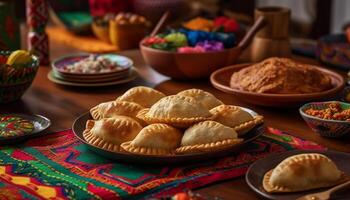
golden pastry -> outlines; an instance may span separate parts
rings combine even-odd
[[[238,134],[240,136],[247,132],[257,125],[263,122],[263,117],[259,115],[254,117],[250,114],[239,107],[238,106],[228,105],[220,105],[210,110],[210,111],[214,116],[215,114],[215,121],[216,121],[226,126],[228,126],[234,129]]]
[[[150,124],[155,123],[165,123],[177,127],[185,128],[195,123],[206,120],[211,118],[212,116],[208,109],[204,107],[201,103],[197,102],[194,98],[190,97],[176,95],[172,95],[163,98],[156,103],[150,108],[141,110],[138,114],[137,117],[142,120]]]
[[[106,118],[99,120],[88,120],[86,125],[86,129],[84,130],[83,135],[86,141],[91,144],[106,150],[113,151],[120,151],[120,144],[127,141],[133,140],[140,131],[142,127],[138,122],[133,119],[129,117],[123,116],[118,116],[114,118]]]
[[[241,143],[244,139],[239,139],[235,130],[231,128],[214,121],[205,121],[196,124],[192,126],[185,131],[181,141],[181,147],[176,149],[176,153],[182,154],[189,153],[202,152],[213,151],[225,148]]]
[[[300,94],[321,92],[332,88],[331,78],[313,66],[306,64],[302,64],[290,59],[273,57],[265,60],[260,63],[255,64],[249,67],[244,68],[239,71],[232,74],[230,85],[233,88],[245,91],[260,93],[283,94]]]
[[[122,101],[112,101],[108,102],[102,103],[90,109],[91,116],[96,120],[104,118],[109,118],[122,115],[123,116],[128,116],[132,118],[137,119],[136,117],[137,113],[144,108],[138,104],[132,102]]]
[[[308,154],[302,154],[296,155],[289,157],[284,160],[273,169],[269,171],[264,175],[263,182],[263,188],[268,192],[280,193],[287,192],[293,192],[302,191],[319,188],[333,186],[338,184],[346,180],[345,175],[337,167],[334,162],[327,157],[321,154],[315,153],[310,153]]]
[[[144,107],[148,108],[150,107],[159,100],[165,96],[164,94],[154,89],[147,87],[142,86],[138,86],[130,89],[127,91],[121,96],[116,99],[119,101],[124,101],[133,102],[138,104]]]
[[[197,89],[187,89],[189,90],[185,90],[178,93],[177,95],[184,96],[188,96],[194,98],[199,102],[203,104],[206,108],[211,109],[215,107],[224,104],[219,100],[212,94],[203,90]]]
[[[155,123],[143,128],[137,136],[131,141],[126,142],[120,145],[125,151],[136,154],[147,155],[169,155],[174,154],[174,150],[179,146],[181,140],[182,134],[180,131],[166,124]]]

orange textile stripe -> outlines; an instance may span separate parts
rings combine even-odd
[[[0,177],[6,179],[7,181],[12,183],[12,184],[28,188],[28,189],[32,190],[38,195],[46,199],[54,199],[58,200],[63,198],[61,198],[57,197],[57,194],[56,189],[49,186],[40,185],[32,182],[30,177],[20,176],[16,176],[9,174],[7,174],[6,166],[0,166]]]

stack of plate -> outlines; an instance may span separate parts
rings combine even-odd
[[[66,66],[71,65],[84,59],[90,56],[90,54],[79,54],[75,55],[71,55],[63,57],[57,60],[52,63],[52,69],[48,75],[48,79],[58,84],[73,86],[93,87],[100,86],[104,86],[115,85],[132,81],[137,77],[137,73],[133,69],[133,64],[132,60],[124,56],[113,54],[103,54],[99,55],[107,58],[113,62],[117,63],[121,68],[109,72],[93,73],[83,73],[69,72],[65,70]]]

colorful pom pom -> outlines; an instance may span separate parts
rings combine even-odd
[[[234,33],[225,33],[211,32],[197,31],[193,31],[184,29],[180,29],[180,33],[181,32],[187,36],[188,44],[191,46],[195,46],[198,42],[209,41],[215,41],[222,42],[225,48],[230,48],[236,45],[236,38]]]
[[[177,49],[177,52],[182,53],[201,53],[205,52],[205,49],[199,46],[194,47],[186,46],[185,47],[181,47]]]
[[[239,25],[236,20],[223,16],[219,17],[217,17],[214,21],[214,28],[217,30],[223,29],[224,32],[237,32],[239,29]]]
[[[219,51],[224,50],[224,46],[222,42],[212,41],[205,41],[201,42],[198,42],[195,47],[198,47],[203,49],[207,52],[214,51]]]
[[[152,48],[161,50],[170,51],[176,51],[177,47],[173,46],[172,43],[162,43],[158,44],[154,44],[150,46]]]
[[[183,24],[184,27],[188,29],[193,30],[207,31],[209,32],[210,30],[211,32],[214,27],[213,25],[214,25],[212,20],[209,20],[201,17],[197,17]]]
[[[143,42],[144,45],[149,46],[151,45],[158,44],[166,43],[166,40],[160,37],[156,36],[154,37],[150,37],[146,38]]]
[[[184,33],[177,32],[175,33],[171,33],[164,37],[164,38],[167,42],[171,42],[175,47],[180,47],[187,46],[187,40],[186,35],[182,34]]]

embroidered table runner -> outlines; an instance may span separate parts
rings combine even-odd
[[[24,144],[16,146],[0,147],[0,199],[128,199],[138,199],[168,195],[187,189],[194,189],[215,182],[243,176],[252,162],[274,152],[282,152],[297,149],[305,149],[320,150],[325,148],[312,142],[297,138],[272,128],[268,128],[268,130],[263,136],[246,146],[240,153],[214,161],[203,162],[195,164],[179,166],[158,166],[148,167],[144,165],[138,165],[126,164],[106,159],[92,152],[74,136],[71,130],[62,131],[30,140]]]

